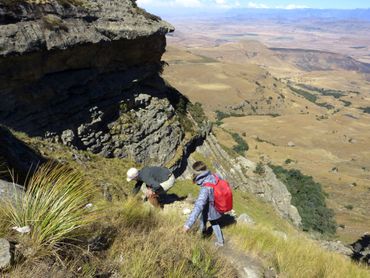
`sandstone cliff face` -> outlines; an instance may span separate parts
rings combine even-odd
[[[130,0],[97,0],[81,1],[81,5],[59,4],[72,1],[54,1],[41,5],[30,4],[20,1],[5,1],[0,6],[0,123],[18,131],[26,132],[28,135],[42,137],[84,150],[88,150],[109,157],[130,157],[139,162],[148,162],[164,163],[174,157],[177,148],[183,140],[183,130],[176,116],[174,108],[179,97],[178,93],[168,87],[159,76],[162,67],[161,58],[166,46],[165,33],[174,30],[172,26],[156,17],[136,7],[135,2]]]

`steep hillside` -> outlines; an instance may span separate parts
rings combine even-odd
[[[213,48],[207,47],[199,47],[183,49],[171,46],[163,58],[170,64],[163,75],[192,100],[202,103],[206,113],[221,129],[215,130],[216,136],[222,145],[232,148],[236,142],[228,133],[237,133],[243,136],[249,145],[249,150],[246,155],[250,159],[301,170],[305,174],[312,176],[321,183],[329,194],[329,206],[335,210],[338,224],[342,227],[337,231],[343,241],[352,242],[368,231],[369,224],[368,209],[368,170],[370,163],[368,158],[369,118],[365,107],[369,106],[368,83],[364,79],[368,75],[357,72],[343,71],[322,71],[306,72],[293,66],[294,56],[284,65],[276,64],[274,53],[258,42],[244,42],[225,44]],[[272,61],[262,67],[264,61]],[[275,74],[285,76],[276,78]],[[336,67],[335,62],[331,66]]]
[[[333,234],[313,235],[302,233],[303,218],[292,204],[294,197],[269,166],[253,162],[241,156],[249,147],[240,135],[230,134],[239,145],[235,148],[221,146],[212,131],[201,104],[191,101],[162,79],[163,64],[161,60],[166,44],[165,35],[174,29],[169,24],[137,7],[134,0],[71,0],[27,1],[7,0],[0,3],[0,179],[0,277],[10,277],[113,277],[298,277],[338,277],[341,273],[348,277],[367,277],[368,269],[349,260],[354,250],[339,243],[325,242],[330,247],[319,247],[322,242],[311,239]],[[203,160],[213,172],[218,172],[230,181],[234,191],[234,210],[223,216],[222,223],[227,240],[225,248],[217,248],[209,238],[202,238],[193,230],[187,234],[183,230],[184,219],[193,205],[198,188],[190,182],[189,165],[196,160]],[[300,111],[305,103],[320,111],[324,109],[296,94],[285,100],[284,93],[291,94],[290,87],[256,66],[250,70],[259,80],[248,79],[249,73],[240,72],[252,89],[245,94],[237,92],[224,111],[262,115],[278,111],[289,113]],[[163,197],[163,210],[152,208],[142,195],[132,195],[132,185],[125,179],[128,168],[163,164],[172,169],[178,180],[167,196]],[[267,104],[258,107],[246,101],[247,94]],[[212,59],[197,56],[191,65],[200,60],[208,66]],[[214,84],[197,84],[204,89],[214,88]],[[219,79],[228,79],[227,75],[220,74]],[[298,106],[293,104],[303,99]]]

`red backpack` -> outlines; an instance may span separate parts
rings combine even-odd
[[[216,184],[209,183],[205,183],[204,186],[211,187],[213,188],[214,192],[214,201],[216,210],[221,213],[224,213],[232,210],[233,206],[233,199],[232,190],[228,182],[224,180],[221,179],[215,175],[214,176],[216,180]]]

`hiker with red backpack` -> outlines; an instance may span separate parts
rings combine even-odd
[[[212,228],[217,240],[214,244],[219,247],[224,246],[224,240],[222,231],[219,222],[220,219],[224,213],[232,209],[232,192],[228,183],[220,178],[218,175],[213,174],[208,170],[206,165],[201,161],[197,161],[192,166],[194,173],[193,178],[193,182],[202,187],[201,188],[193,209],[184,226],[184,231],[187,233],[194,224],[200,215],[200,232],[205,233],[207,229],[207,221],[211,223]]]

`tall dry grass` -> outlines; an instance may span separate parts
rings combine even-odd
[[[242,250],[253,253],[262,258],[274,266],[283,277],[302,278],[322,277],[329,278],[342,278],[340,277],[366,278],[370,277],[369,269],[353,262],[350,259],[336,253],[325,251],[315,242],[302,235],[297,234],[288,236],[286,240],[261,224],[254,227],[243,225],[238,225],[230,228],[227,232]]]
[[[120,205],[116,206],[107,214],[112,216],[110,220],[119,230],[113,246],[109,249],[109,257],[117,264],[120,277],[192,277],[237,277],[233,267],[223,259],[214,247],[208,242],[200,239],[198,235],[191,235],[183,233],[182,228],[183,223],[179,220],[178,215],[164,214],[157,211],[153,212],[151,208],[144,205],[134,198],[130,198],[125,202]]]

